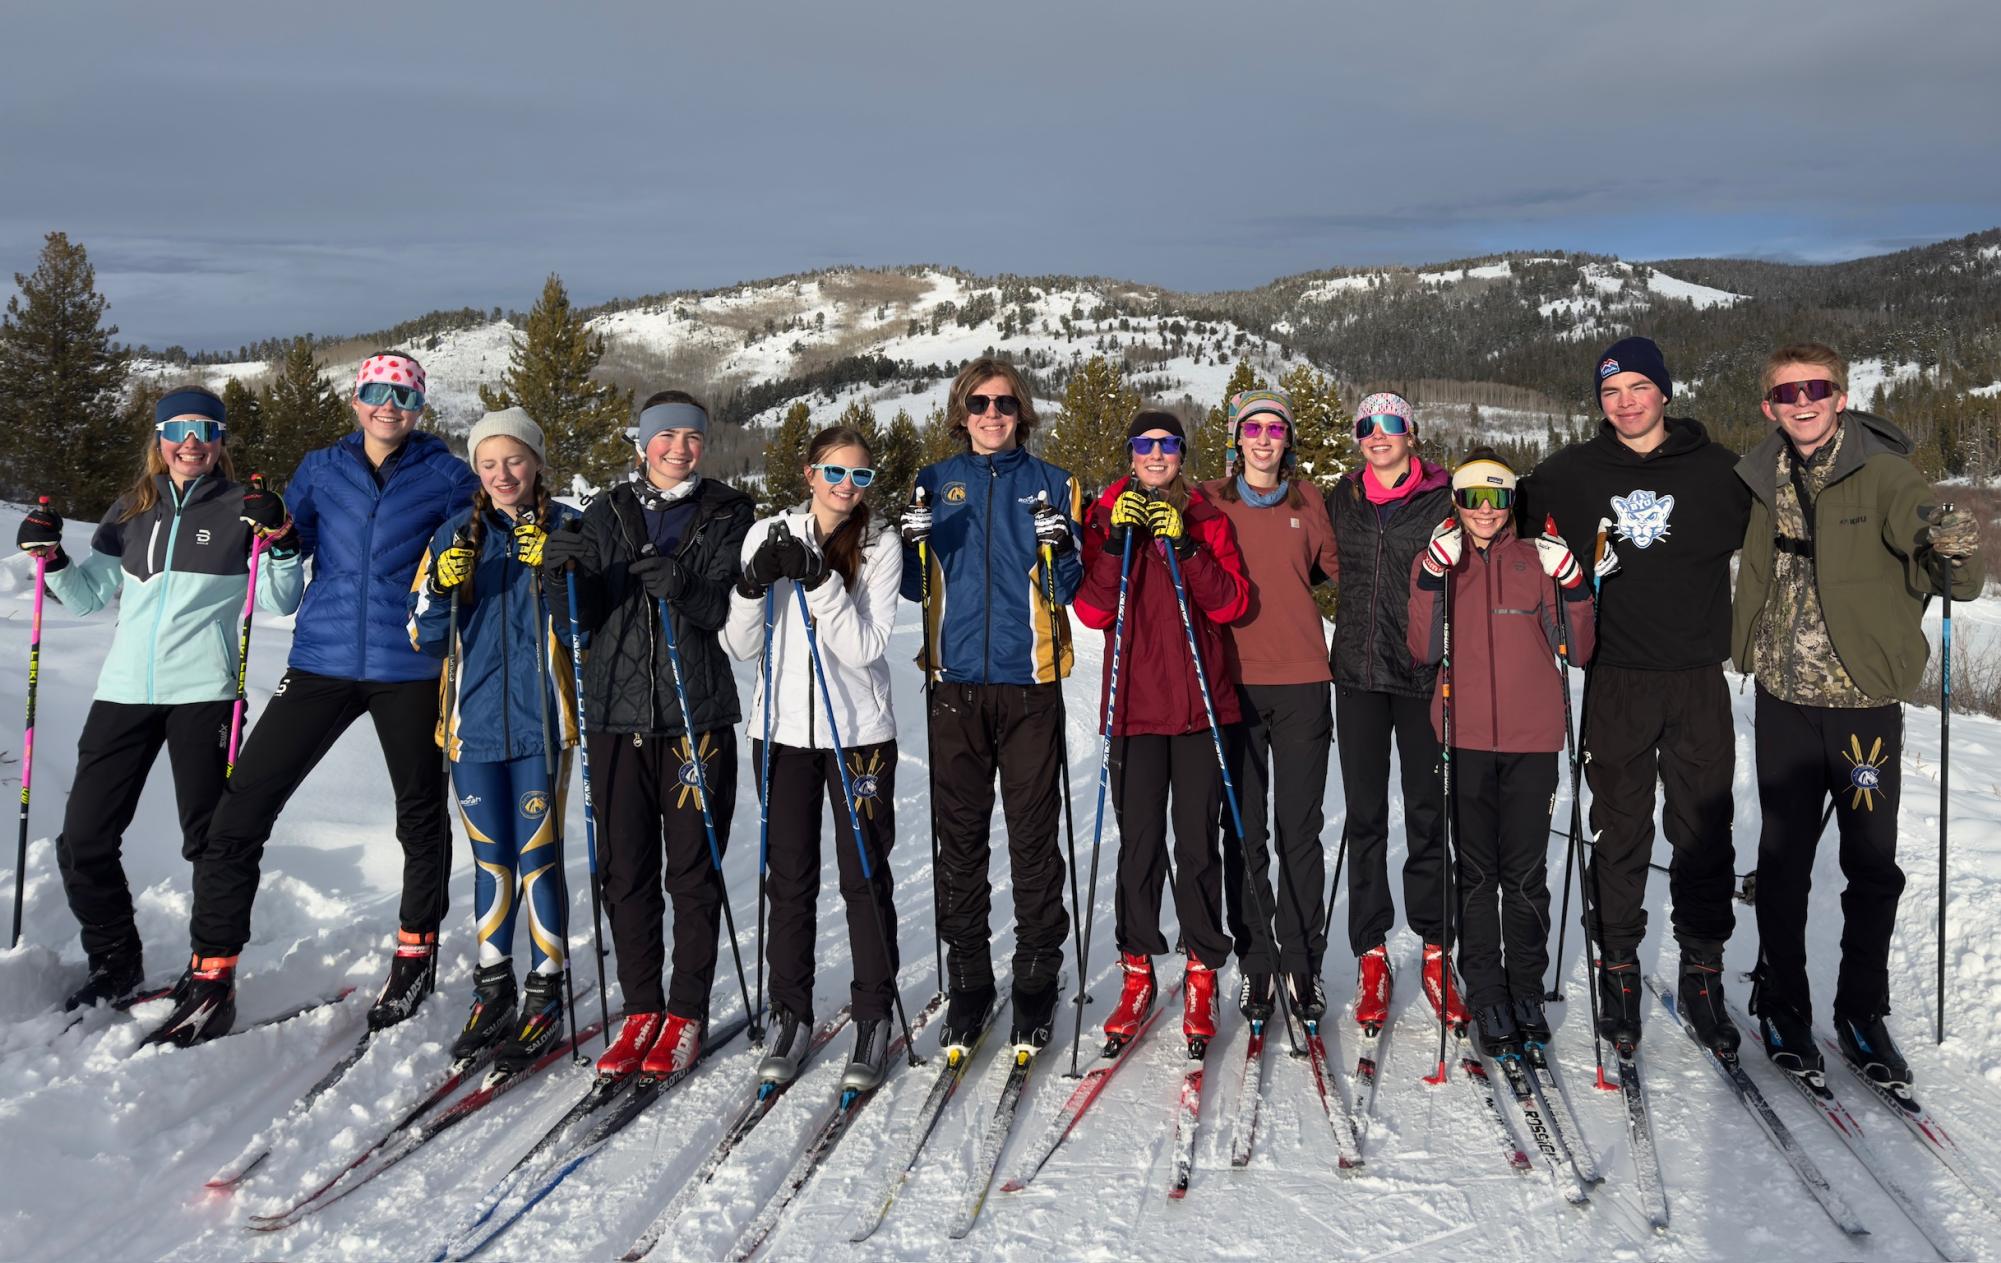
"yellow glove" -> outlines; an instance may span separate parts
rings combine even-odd
[[[1111,524],[1115,527],[1126,527],[1145,526],[1148,502],[1143,494],[1134,490],[1127,490],[1114,500],[1111,516]]]
[[[456,542],[435,558],[430,585],[434,594],[442,595],[466,582],[471,577],[477,561],[477,555],[470,543]]]
[[[1195,540],[1187,533],[1185,520],[1181,512],[1171,503],[1165,500],[1155,500],[1150,503],[1148,510],[1148,524],[1154,536],[1168,543],[1179,557],[1186,560],[1195,550]]]
[[[513,527],[513,555],[516,560],[531,568],[540,568],[543,563],[544,546],[549,536],[539,523],[523,522]]]

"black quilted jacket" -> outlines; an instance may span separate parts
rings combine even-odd
[[[1337,619],[1330,654],[1330,668],[1335,686],[1409,696],[1430,696],[1437,668],[1413,662],[1406,642],[1411,564],[1428,543],[1432,530],[1451,512],[1449,482],[1441,469],[1426,463],[1418,489],[1383,522],[1363,491],[1360,468],[1342,477],[1325,496],[1339,556]]]

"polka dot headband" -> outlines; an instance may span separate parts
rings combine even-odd
[[[396,354],[374,355],[363,361],[359,368],[355,384],[355,390],[368,383],[378,381],[395,385],[412,387],[421,392],[426,389],[426,378],[424,370],[416,360]]]

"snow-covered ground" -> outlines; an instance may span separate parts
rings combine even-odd
[[[268,1167],[234,1197],[206,1198],[201,1185],[350,1044],[387,962],[400,870],[380,758],[366,724],[349,731],[291,804],[272,840],[240,997],[245,1022],[347,982],[362,990],[343,1005],[188,1052],[133,1051],[155,1007],[128,1019],[95,1012],[72,1030],[52,1008],[84,972],[52,848],[74,765],[75,741],[112,628],[109,615],[79,621],[51,602],[44,639],[24,945],[0,955],[0,1257],[30,1259],[426,1259],[449,1224],[584,1087],[586,1072],[565,1066],[529,1083],[362,1191],[274,1238],[245,1232],[246,1216],[282,1205],[327,1177],[429,1087],[462,1018],[470,977],[470,867],[462,850],[438,996],[386,1037],[302,1124],[281,1135]],[[1781,1115],[1874,1233],[1867,1244],[1846,1243],[1783,1167],[1711,1070],[1651,1005],[1644,1056],[1674,1222],[1658,1237],[1641,1226],[1619,1097],[1593,1090],[1585,978],[1574,927],[1566,954],[1556,1047],[1607,1181],[1583,1211],[1559,1203],[1545,1180],[1510,1174],[1466,1086],[1427,1087],[1437,1032],[1414,984],[1417,943],[1400,927],[1390,944],[1401,975],[1366,1175],[1342,1179],[1305,1068],[1275,1049],[1267,1057],[1265,1116],[1250,1167],[1230,1169],[1228,1132],[1245,1029],[1226,1004],[1187,1200],[1164,1196],[1178,1057],[1173,1011],[1027,1192],[994,1194],[963,1244],[946,1239],[960,1178],[1004,1072],[991,1045],[982,1054],[887,1222],[866,1247],[847,1244],[858,1198],[877,1180],[892,1134],[915,1110],[928,1076],[899,1069],[781,1225],[768,1250],[776,1258],[1179,1259],[1309,1257],[1513,1260],[1929,1258],[1926,1242],[1762,1061],[1749,1067]],[[1910,879],[1891,962],[1897,1027],[1925,1094],[1987,1176],[2001,1175],[2001,949],[2001,723],[1966,715],[1953,718],[1948,1040],[1932,1045],[1939,734],[1936,711],[1909,711],[1901,844]],[[614,1258],[706,1154],[752,1074],[754,1056],[739,1042],[651,1110],[497,1245],[498,1258]],[[768,1195],[832,1093],[846,1039],[807,1074],[683,1218],[663,1257],[718,1258]],[[902,991],[914,1011],[935,990],[916,618],[904,617],[890,652],[903,732],[896,801]],[[166,772],[156,768],[125,850],[154,974],[176,968],[190,902]],[[2001,1258],[2001,1229],[1838,1070],[1832,1080],[1911,1192],[1981,1258]],[[1089,846],[1098,749],[1092,714],[1103,639],[1084,633],[1069,697],[1068,747],[1080,850]],[[0,563],[0,641],[15,667],[0,672],[0,716],[21,714],[29,601],[21,558]],[[746,956],[753,950],[756,808],[745,776],[726,868]],[[1829,996],[1838,948],[1840,879],[1833,844],[1823,847],[1811,934],[1816,986]],[[1067,1094],[1066,1049],[1053,1046],[1025,1098],[1002,1177]],[[1736,691],[1738,869],[1751,867],[1758,828],[1747,692]],[[1096,1024],[1116,992],[1107,837],[1087,983]],[[820,916],[818,995],[830,1010],[850,976],[830,866]],[[251,671],[254,702],[267,700],[289,649],[288,620],[259,617]],[[589,941],[581,798],[571,795],[569,827],[575,942]],[[1002,849],[996,860],[995,953],[1005,960],[1013,925]],[[1349,989],[1342,896],[1326,970],[1337,1000]],[[1756,959],[1750,908],[1727,953],[1733,976]],[[2001,623],[1993,599],[1959,607],[1961,635]],[[725,952],[713,1003],[719,1019],[741,1011]],[[1338,780],[1326,790],[1330,852],[1344,811]],[[1653,934],[1642,959],[1671,971],[1674,950]],[[1337,1065],[1353,1055],[1347,1024],[1332,1018]],[[6,777],[18,776],[18,742],[1,736]],[[1561,842],[1551,838],[1552,881],[1562,874]],[[0,510],[0,535],[12,532],[19,511]],[[1655,877],[1652,907],[1665,909],[1665,878]]]

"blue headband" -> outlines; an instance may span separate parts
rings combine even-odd
[[[205,391],[189,390],[177,390],[162,397],[155,407],[155,421],[158,425],[179,416],[199,415],[227,426],[226,409],[221,399]]]
[[[669,430],[686,429],[705,434],[709,418],[704,410],[693,404],[678,402],[664,402],[646,408],[639,414],[635,444],[642,453],[655,435]]]

